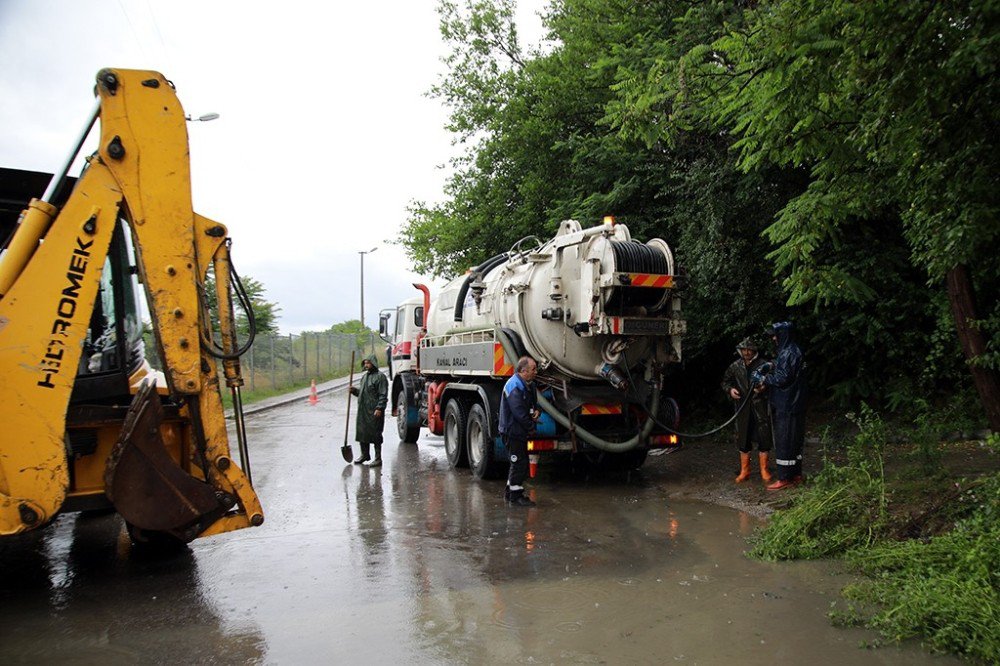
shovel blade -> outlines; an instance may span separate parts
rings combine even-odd
[[[346,444],[341,447],[341,452],[344,459],[348,463],[353,462],[353,451],[351,446]]]

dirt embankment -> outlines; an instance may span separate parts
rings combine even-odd
[[[736,485],[734,480],[739,471],[739,456],[730,432],[723,432],[711,438],[688,441],[678,452],[649,458],[646,464],[657,477],[658,482],[665,483],[672,497],[700,500],[746,512],[757,517],[764,517],[786,504],[793,490],[767,491],[760,477],[756,450],[751,457],[752,477],[747,481]],[[982,441],[989,433],[951,433],[943,435],[938,445],[939,464],[933,471],[941,474],[940,493],[928,493],[925,502],[916,495],[911,499],[915,506],[896,507],[917,522],[935,520],[934,503],[949,493],[958,492],[973,479],[1000,470],[1000,455]],[[822,469],[826,458],[841,465],[845,460],[847,444],[857,433],[857,428],[842,418],[835,420],[822,414],[820,424],[809,423],[804,451],[803,469],[806,481]],[[885,456],[887,475],[896,477],[904,467],[916,467],[915,445],[902,435],[892,435]],[[769,456],[771,473],[775,474],[773,450]],[[912,529],[923,529],[923,525],[912,525]]]
[[[752,477],[747,481],[736,485],[734,480],[739,471],[739,454],[729,435],[686,442],[681,450],[666,455],[650,458],[646,464],[664,475],[664,480],[671,497],[699,500],[739,510],[758,517],[765,517],[784,501],[784,492],[768,492],[760,476],[756,451],[752,455]],[[804,459],[804,468],[806,476],[816,472],[818,467],[807,443]],[[770,472],[774,474],[773,452],[770,457]]]

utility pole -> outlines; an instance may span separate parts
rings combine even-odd
[[[376,251],[379,248],[376,246],[367,251],[359,251],[360,261],[360,318],[363,328],[365,325],[364,302],[364,259],[366,254],[370,254]]]

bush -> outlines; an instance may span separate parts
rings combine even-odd
[[[939,477],[924,477],[936,491],[933,516],[923,515],[923,520],[937,518],[955,526],[950,531],[918,540],[896,540],[900,527],[893,522],[891,510],[914,500],[907,492],[906,469],[896,482],[887,482],[884,464],[886,429],[881,418],[865,406],[858,417],[851,417],[861,431],[848,446],[846,465],[827,464],[811,486],[794,494],[790,507],[775,514],[768,525],[755,536],[751,555],[768,560],[841,556],[869,579],[846,587],[843,594],[854,602],[847,611],[831,614],[834,622],[865,625],[894,640],[923,636],[934,649],[952,652],[989,663],[1000,663],[1000,526],[1000,474],[953,485]],[[907,462],[918,472],[938,456],[928,432],[938,429],[924,421],[918,426],[914,454]],[[995,447],[1000,439],[993,436],[987,444]]]
[[[1000,475],[995,475],[966,491],[964,499],[972,504],[972,515],[957,524],[954,530],[926,541],[884,542],[870,549],[856,549],[847,554],[847,560],[872,579],[866,582],[849,586],[843,593],[850,599],[878,604],[879,609],[867,618],[866,624],[897,640],[923,635],[933,647],[983,660],[988,663],[1000,663],[1000,506]]]
[[[769,560],[792,559],[812,559],[842,553],[852,548],[870,545],[887,527],[887,501],[883,457],[886,441],[886,430],[881,418],[864,405],[860,416],[848,415],[860,427],[860,432],[848,447],[848,463],[842,466],[827,463],[809,488],[800,491],[789,508],[774,515],[767,526],[755,536],[750,556]]]

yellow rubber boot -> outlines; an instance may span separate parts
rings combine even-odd
[[[770,483],[773,478],[768,469],[768,452],[759,452],[758,456],[759,460],[760,474],[764,483]]]
[[[750,461],[750,452],[745,453],[741,452],[740,454],[741,466],[740,474],[735,479],[735,483],[740,483],[749,479],[751,474]]]

